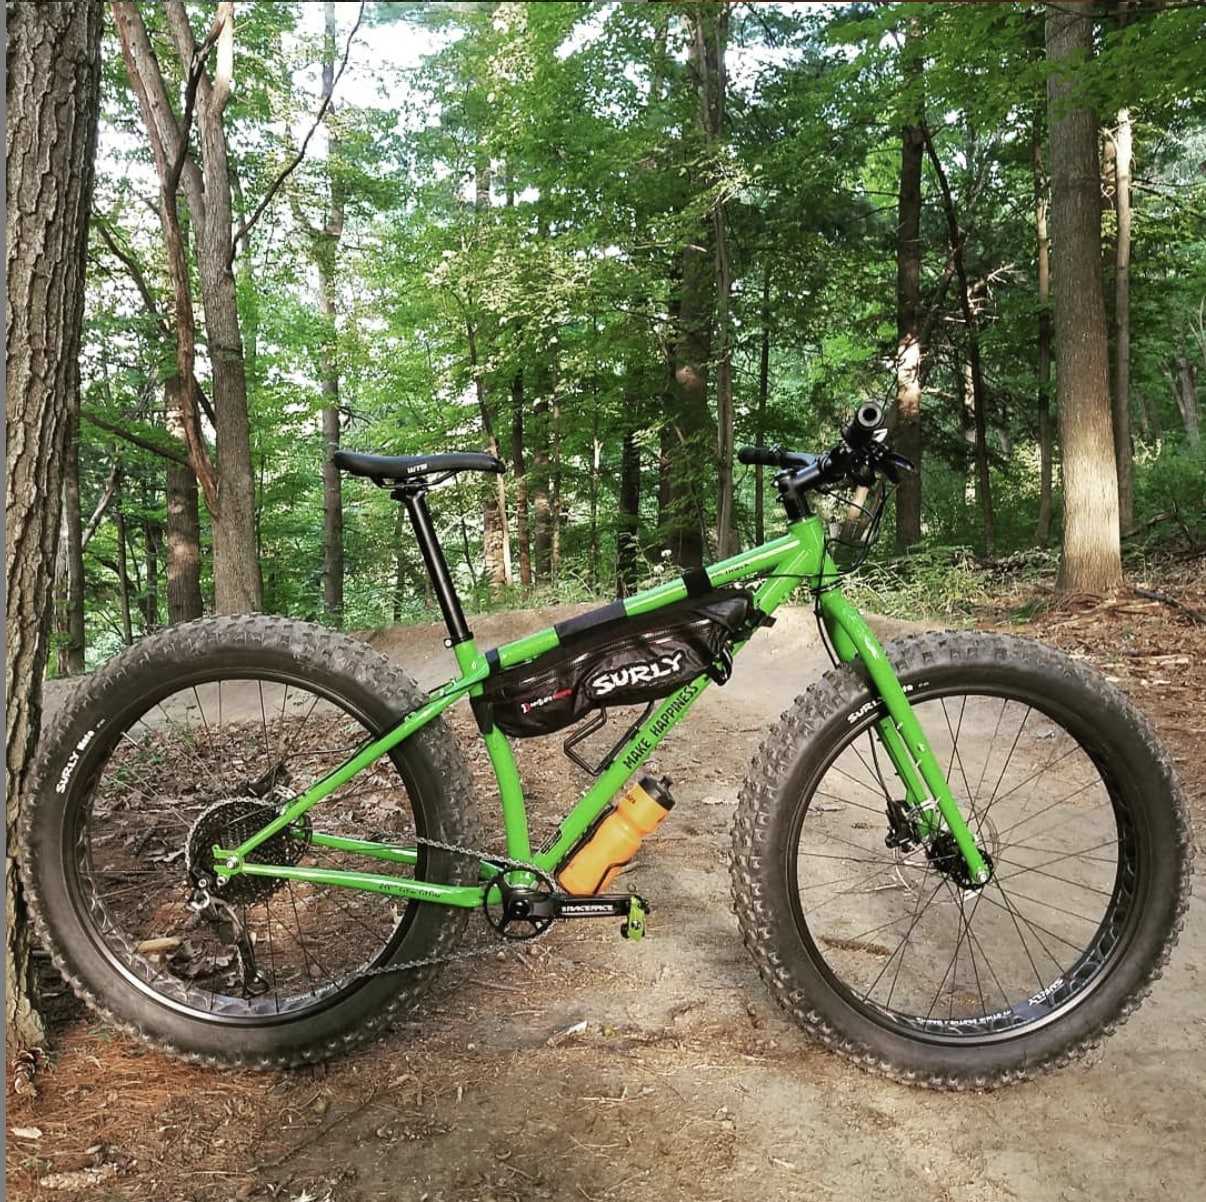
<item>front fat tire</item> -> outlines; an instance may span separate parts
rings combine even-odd
[[[164,680],[210,665],[234,675],[256,669],[286,671],[352,704],[382,733],[427,699],[415,682],[402,670],[362,642],[315,625],[256,615],[199,620],[143,639],[91,676],[43,738],[33,789],[22,813],[20,843],[23,871],[38,938],[75,992],[108,1023],[158,1048],[194,1062],[271,1069],[321,1061],[384,1033],[391,1021],[412,1010],[438,977],[439,966],[374,979],[332,998],[332,1006],[268,1025],[221,1026],[177,1010],[130,983],[98,949],[67,885],[62,844],[64,807],[100,765],[85,753],[68,769],[68,763],[87,734],[161,687]],[[416,811],[422,808],[427,837],[464,847],[478,846],[480,834],[467,763],[447,725],[437,718],[391,754],[396,761],[402,753],[416,787],[409,798]],[[468,911],[421,903],[397,955],[402,959],[446,955],[454,950],[466,927]],[[437,852],[430,865],[433,877],[455,883],[473,883],[477,868],[465,858]],[[65,772],[70,783],[66,798],[55,791]]]
[[[786,858],[805,783],[814,779],[848,731],[851,716],[872,699],[861,664],[834,668],[796,700],[758,750],[742,790],[734,825],[731,880],[741,935],[774,999],[806,1032],[862,1068],[907,1083],[938,1089],[986,1089],[1021,1081],[1079,1059],[1127,1020],[1161,975],[1179,936],[1190,895],[1193,846],[1187,809],[1168,756],[1144,716],[1098,673],[1043,645],[1015,637],[965,631],[908,636],[884,648],[902,684],[962,687],[972,693],[987,680],[1026,682],[1069,709],[1092,717],[1100,751],[1124,778],[1147,820],[1151,845],[1147,897],[1127,949],[1099,986],[1066,1014],[1046,1026],[1003,1042],[954,1047],[935,1045],[873,1021],[833,987],[809,955],[794,921]]]

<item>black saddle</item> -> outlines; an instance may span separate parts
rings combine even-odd
[[[505,465],[492,455],[479,452],[459,452],[404,456],[386,456],[339,450],[333,454],[332,461],[340,470],[371,479],[380,486],[424,479],[428,477],[441,477],[463,471],[475,471],[499,474],[505,473]]]

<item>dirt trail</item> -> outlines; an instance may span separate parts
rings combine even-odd
[[[1141,1200],[1199,1197],[1206,1170],[1200,1123],[1206,1107],[1206,914],[1201,902],[1192,910],[1173,966],[1151,1000],[1087,1065],[993,1095],[936,1095],[874,1079],[808,1043],[772,1006],[739,939],[729,900],[727,860],[734,800],[751,755],[771,721],[826,664],[808,611],[786,611],[773,631],[757,636],[726,689],[708,689],[691,721],[660,749],[653,768],[672,777],[678,806],[625,880],[656,907],[644,943],[626,944],[611,922],[565,924],[520,959],[450,970],[440,1000],[383,1042],[320,1071],[254,1078],[186,1069],[79,1024],[66,1036],[57,1071],[43,1077],[43,1100],[20,1106],[17,1120],[68,1136],[69,1115],[120,1104],[126,1087],[142,1125],[114,1121],[112,1133],[132,1160],[106,1196],[210,1199],[259,1196],[356,1202],[371,1199],[500,1202],[504,1199],[751,1199]],[[521,768],[537,815],[534,834],[569,806],[583,784],[551,739],[518,744]],[[450,672],[435,627],[377,632],[369,640],[430,685]],[[473,624],[482,643],[500,642],[565,614],[561,611],[480,617]],[[492,809],[493,791],[466,715],[456,725],[471,755],[483,813]],[[152,1079],[173,1089],[172,1101],[138,1110],[137,1097]],[[902,632],[903,623],[878,623],[881,638]],[[10,1152],[18,1185],[32,1176]],[[21,1196],[56,1196],[34,1187]]]

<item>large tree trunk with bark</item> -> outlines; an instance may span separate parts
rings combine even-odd
[[[1036,119],[1032,148],[1034,183],[1038,302],[1037,382],[1037,417],[1040,458],[1040,486],[1039,511],[1034,540],[1042,547],[1049,541],[1052,515],[1053,467],[1053,426],[1050,409],[1051,345],[1050,276],[1050,242],[1048,228],[1048,204],[1046,182],[1042,162],[1040,126]]]
[[[1115,457],[1118,481],[1120,527],[1123,534],[1129,533],[1134,524],[1133,503],[1133,457],[1130,414],[1130,314],[1131,200],[1132,126],[1129,110],[1122,108],[1117,115],[1117,122],[1112,141],[1114,148],[1114,199],[1117,223],[1114,263],[1115,273],[1115,369],[1113,379],[1112,410]]]
[[[1048,100],[1052,177],[1051,229],[1053,244],[1055,343],[1064,494],[1064,539],[1058,587],[1067,592],[1104,593],[1122,583],[1117,486],[1108,373],[1108,356],[1101,272],[1100,200],[1097,123],[1094,113],[1076,102],[1067,70],[1092,56],[1091,4],[1079,2],[1046,11],[1046,46],[1049,65]]]
[[[893,439],[897,450],[914,464],[916,472],[903,474],[895,495],[896,544],[901,550],[921,540],[922,463],[921,413],[922,409],[921,369],[923,354],[920,333],[920,304],[922,176],[925,142],[922,125],[907,122],[901,132],[901,165],[898,206],[897,253],[897,292],[896,403]],[[911,20],[906,26],[904,49],[904,68],[907,84],[919,88],[922,64],[917,32]]]
[[[9,5],[7,30],[6,227],[7,298],[6,393],[6,699],[5,1010],[8,1055],[39,1045],[45,1036],[33,993],[27,903],[18,872],[17,832],[21,805],[27,800],[41,720],[42,686],[51,633],[53,576],[59,533],[63,461],[68,427],[78,409],[80,333],[97,124],[102,9],[92,4],[49,3]]]
[[[212,81],[204,71],[199,85],[198,124],[204,192],[203,221],[193,212],[193,226],[213,381],[216,451],[220,475],[217,513],[212,514],[215,606],[219,613],[259,611],[262,607],[262,583],[256,542],[254,482],[251,459],[247,382],[235,278],[231,265],[233,259],[231,185],[223,116],[231,94],[233,65],[233,5],[218,43],[217,67]],[[182,63],[191,63],[196,47],[183,2],[171,0],[166,9]]]

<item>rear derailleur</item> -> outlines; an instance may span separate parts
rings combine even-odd
[[[532,884],[512,884],[506,880],[506,874],[500,871],[485,892],[483,911],[490,926],[503,938],[509,940],[530,940],[540,937],[557,919],[617,917],[623,919],[620,933],[623,938],[635,940],[644,938],[646,917],[650,910],[648,903],[637,894],[604,894],[585,897],[575,896],[557,890],[550,879],[541,879]]]
[[[232,906],[209,892],[209,880],[203,877],[194,877],[194,887],[187,902],[188,909],[212,928],[218,941],[229,947],[233,948],[244,998],[261,996],[271,988],[271,982],[258,970],[253,942],[243,922]]]

